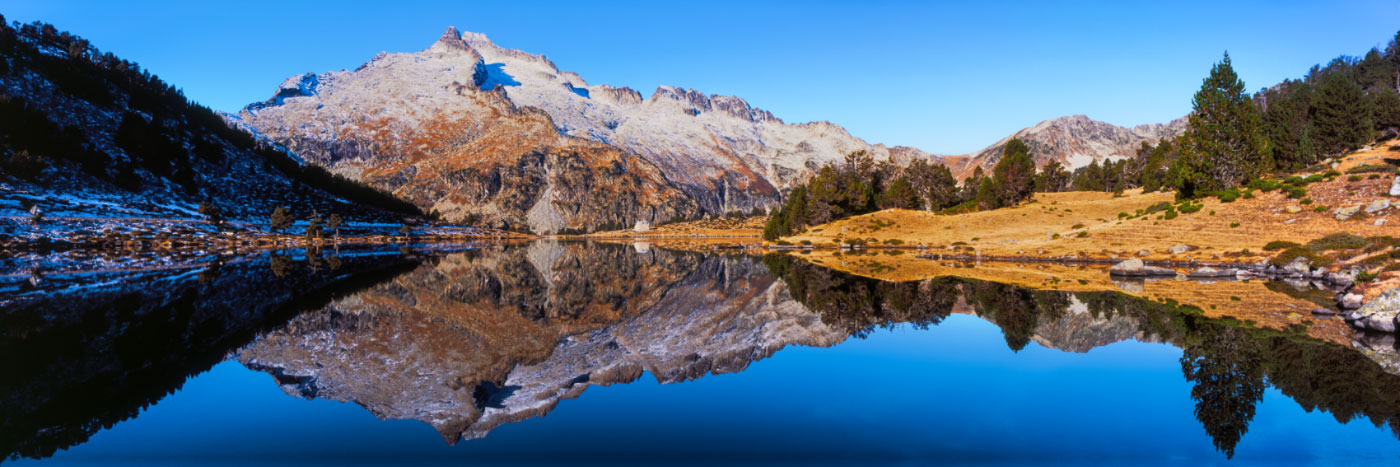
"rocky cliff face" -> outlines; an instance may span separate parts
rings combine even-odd
[[[415,53],[380,54],[356,70],[294,76],[283,83],[269,100],[250,105],[230,119],[259,134],[283,144],[309,160],[389,190],[427,209],[436,209],[452,221],[474,215],[543,232],[646,220],[653,221],[770,207],[779,202],[782,190],[798,183],[826,162],[840,160],[848,151],[867,150],[877,158],[903,162],[932,156],[913,148],[872,145],[827,122],[789,124],[741,99],[662,85],[647,97],[633,89],[590,84],[539,55],[499,47],[482,35],[449,29],[434,45]]]
[[[990,168],[998,161],[1005,146],[1012,138],[1019,138],[1030,147],[1039,167],[1051,161],[1057,161],[1072,170],[1105,160],[1134,157],[1142,142],[1154,144],[1163,138],[1180,136],[1187,128],[1187,119],[1182,117],[1165,124],[1150,124],[1127,128],[1093,120],[1083,115],[1074,115],[1044,121],[1015,133],[982,150],[948,165],[958,174],[970,173],[973,168],[979,166]]]

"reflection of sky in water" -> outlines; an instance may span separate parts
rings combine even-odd
[[[156,457],[177,464],[203,462],[308,464],[317,462],[502,461],[536,460],[556,462],[682,459],[715,462],[736,458],[757,462],[780,459],[810,462],[940,460],[1083,463],[1119,460],[1128,463],[1157,462],[1184,465],[1226,462],[1194,417],[1189,384],[1182,379],[1179,350],[1166,344],[1121,342],[1076,355],[1031,344],[1017,354],[1009,351],[998,327],[971,316],[955,315],[925,332],[905,326],[831,348],[788,348],[738,374],[708,376],[692,382],[661,386],[648,376],[635,383],[590,388],[579,399],[565,400],[547,416],[501,426],[485,438],[448,447],[430,426],[413,420],[381,421],[354,404],[296,399],[281,392],[269,376],[228,361],[187,382],[184,388],[138,417],[97,433],[89,442],[59,453],[47,463],[125,460],[143,466]],[[1303,462],[1316,455],[1347,462],[1392,462],[1400,452],[1400,441],[1363,418],[1342,426],[1327,412],[1308,413],[1277,390],[1269,389],[1231,464]]]

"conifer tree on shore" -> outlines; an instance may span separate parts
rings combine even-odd
[[[1181,157],[1178,184],[1178,197],[1188,198],[1210,193],[1239,185],[1270,169],[1268,145],[1263,133],[1261,116],[1231,64],[1227,53],[1221,61],[1214,65],[1209,75],[1193,98],[1193,113],[1188,117],[1189,127],[1179,140]]]

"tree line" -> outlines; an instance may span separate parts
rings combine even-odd
[[[771,241],[832,220],[891,208],[922,209],[942,213],[955,213],[1014,206],[1030,198],[1031,192],[1098,191],[1117,193],[1140,187],[1145,192],[1174,189],[1179,198],[1199,198],[1241,186],[1271,173],[1305,169],[1324,159],[1354,150],[1380,138],[1400,137],[1400,32],[1384,50],[1373,49],[1361,58],[1341,56],[1324,67],[1315,66],[1303,80],[1289,80],[1250,96],[1227,55],[1213,66],[1194,98],[1187,129],[1180,137],[1142,144],[1133,157],[1096,161],[1072,172],[1055,160],[1037,169],[1029,149],[1020,139],[1011,139],[990,174],[979,167],[959,184],[946,166],[920,159],[902,167],[887,161],[877,163],[863,151],[850,154],[842,164],[826,164],[812,179],[793,188],[782,206],[771,212],[762,237]]]
[[[841,164],[829,163],[821,168],[811,180],[793,188],[781,207],[771,212],[763,233],[765,239],[772,240],[796,233],[806,227],[842,218],[891,208],[908,209],[922,209],[941,212],[957,212],[1013,206],[1029,199],[1039,178],[1028,146],[1018,139],[1012,139],[990,175],[978,167],[960,186],[947,166],[919,159],[903,167],[889,161],[876,162],[865,150],[849,153]]]
[[[1234,71],[1228,54],[1214,66],[1194,97],[1189,129],[1164,153],[1172,160],[1169,179],[1181,198],[1201,197],[1246,184],[1271,173],[1309,169],[1322,160],[1347,153],[1377,140],[1400,136],[1400,32],[1384,50],[1372,49],[1362,58],[1343,56],[1333,60],[1326,67],[1314,66],[1302,80],[1289,80],[1251,95],[1244,91],[1244,84]]]

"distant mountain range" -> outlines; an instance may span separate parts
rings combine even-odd
[[[962,159],[962,166],[948,160],[955,173],[970,172],[972,167],[980,166],[989,168],[999,160],[1004,147],[1012,138],[1019,138],[1030,147],[1039,167],[1051,161],[1057,161],[1072,170],[1109,159],[1134,157],[1142,142],[1154,144],[1164,138],[1173,138],[1182,134],[1187,129],[1187,118],[1183,116],[1166,124],[1149,124],[1126,128],[1091,119],[1084,115],[1072,115],[1044,121],[1016,132],[988,147]]]
[[[921,158],[948,164],[960,177],[976,166],[994,164],[1009,137],[975,154],[959,156],[936,155],[915,148],[868,143],[829,121],[791,124],[738,98],[661,85],[649,97],[629,88],[589,83],[575,73],[562,71],[546,57],[498,46],[482,35],[449,28],[433,45],[416,53],[381,53],[354,70],[292,76],[267,101],[251,104],[228,120],[283,145],[309,161],[380,187],[450,220],[481,219],[502,227],[520,227],[543,233],[629,225],[638,220],[658,221],[769,208],[780,202],[783,191],[804,180],[825,164],[842,160],[847,153],[864,149],[876,159],[904,163]],[[1124,128],[1075,116],[1046,121],[1012,135],[1027,140],[1042,164],[1055,159],[1074,169],[1105,158],[1133,156],[1139,144],[1181,133],[1185,119],[1166,124]]]

